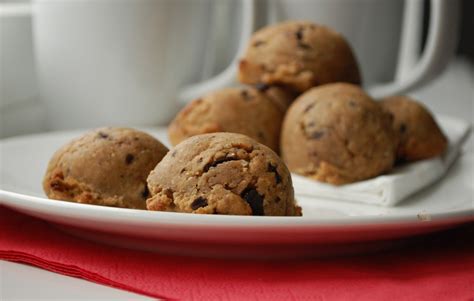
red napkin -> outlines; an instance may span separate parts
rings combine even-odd
[[[34,265],[51,271],[158,298],[188,300],[398,300],[472,300],[474,296],[474,224],[432,235],[402,249],[373,255],[277,262],[207,259],[172,256],[116,248],[98,244],[67,235],[46,222],[23,215],[0,206],[0,258]]]

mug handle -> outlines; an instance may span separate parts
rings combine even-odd
[[[242,0],[242,27],[240,33],[238,50],[232,61],[223,71],[212,78],[202,82],[185,86],[178,94],[178,102],[183,104],[188,102],[193,99],[197,98],[210,91],[225,87],[231,85],[235,81],[237,69],[238,61],[244,52],[248,41],[253,33],[254,27],[255,13],[254,0]]]
[[[431,0],[430,5],[430,17],[429,28],[425,48],[419,59],[418,52],[421,42],[421,17],[423,1],[417,0],[406,0],[405,6],[404,18],[398,67],[395,81],[387,84],[377,85],[368,89],[370,94],[376,98],[380,98],[395,94],[404,93],[424,85],[443,71],[453,54],[457,43],[457,35],[459,8],[459,0]]]

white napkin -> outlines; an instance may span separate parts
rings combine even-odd
[[[295,190],[296,195],[356,202],[384,206],[394,206],[409,196],[434,182],[442,177],[458,156],[462,144],[467,138],[471,128],[470,124],[462,120],[445,116],[437,116],[436,118],[439,125],[449,140],[449,145],[447,151],[442,156],[431,159],[410,163],[394,169],[388,174],[382,175],[375,178],[350,184],[339,186],[324,183],[294,174],[292,174],[293,185]]]

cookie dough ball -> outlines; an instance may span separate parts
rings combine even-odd
[[[226,88],[211,93],[190,103],[181,111],[177,115],[170,125],[168,131],[170,141],[175,145],[189,137],[201,134],[217,132],[231,132],[244,134],[268,146],[278,152],[281,125],[284,114],[285,108],[289,104],[291,95],[278,88],[261,88],[245,87],[243,88]]]
[[[385,112],[378,103],[374,101],[357,86],[343,83],[337,83],[314,88],[299,97],[290,107],[283,123],[281,152],[284,161],[293,172],[325,182],[338,185],[366,179],[379,175],[391,169],[394,163],[397,144],[397,137],[392,128],[392,119],[389,113]]]
[[[294,193],[291,178],[287,168],[279,157],[269,148],[244,135],[232,133],[215,133],[195,136],[188,139],[179,144],[169,152],[150,174],[147,181],[151,196],[147,201],[148,210],[181,212],[207,214],[250,215],[269,215],[288,216],[301,215],[300,209],[295,205]]]
[[[360,73],[356,59],[349,45],[343,36],[324,26],[302,21],[290,21],[266,27],[256,32],[251,39],[248,47],[239,65],[239,72],[238,77],[240,82],[250,84],[262,83],[269,84],[281,84],[292,88],[299,92],[303,92],[314,86],[335,82],[345,82],[357,84],[361,83]]]
[[[431,114],[428,109],[421,104],[410,98],[405,96],[395,96],[386,98],[381,103],[384,108],[394,115],[393,127],[395,131],[399,133],[400,141],[397,152],[397,160],[401,162],[407,162],[425,159],[437,156],[443,153],[447,147],[448,141]]]
[[[136,130],[124,128],[101,128],[87,133],[81,137],[72,141],[61,148],[56,152],[49,163],[43,182],[44,191],[49,198],[76,202],[81,203],[139,209],[146,209],[146,200],[150,195],[145,181],[150,172],[163,157],[167,153],[168,149],[153,137],[147,134]]]

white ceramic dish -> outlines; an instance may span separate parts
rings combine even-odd
[[[50,222],[69,232],[102,242],[132,248],[191,255],[229,257],[298,257],[357,252],[391,245],[401,239],[435,231],[474,221],[474,153],[464,153],[441,181],[411,197],[396,207],[390,208],[320,199],[302,198],[297,199],[303,210],[304,217],[275,217],[198,215],[178,213],[154,212],[87,205],[45,199],[41,186],[42,177],[50,157],[57,148],[82,132],[76,131],[51,133],[6,139],[0,142],[0,204]],[[144,129],[165,142],[167,133],[162,129]]]

